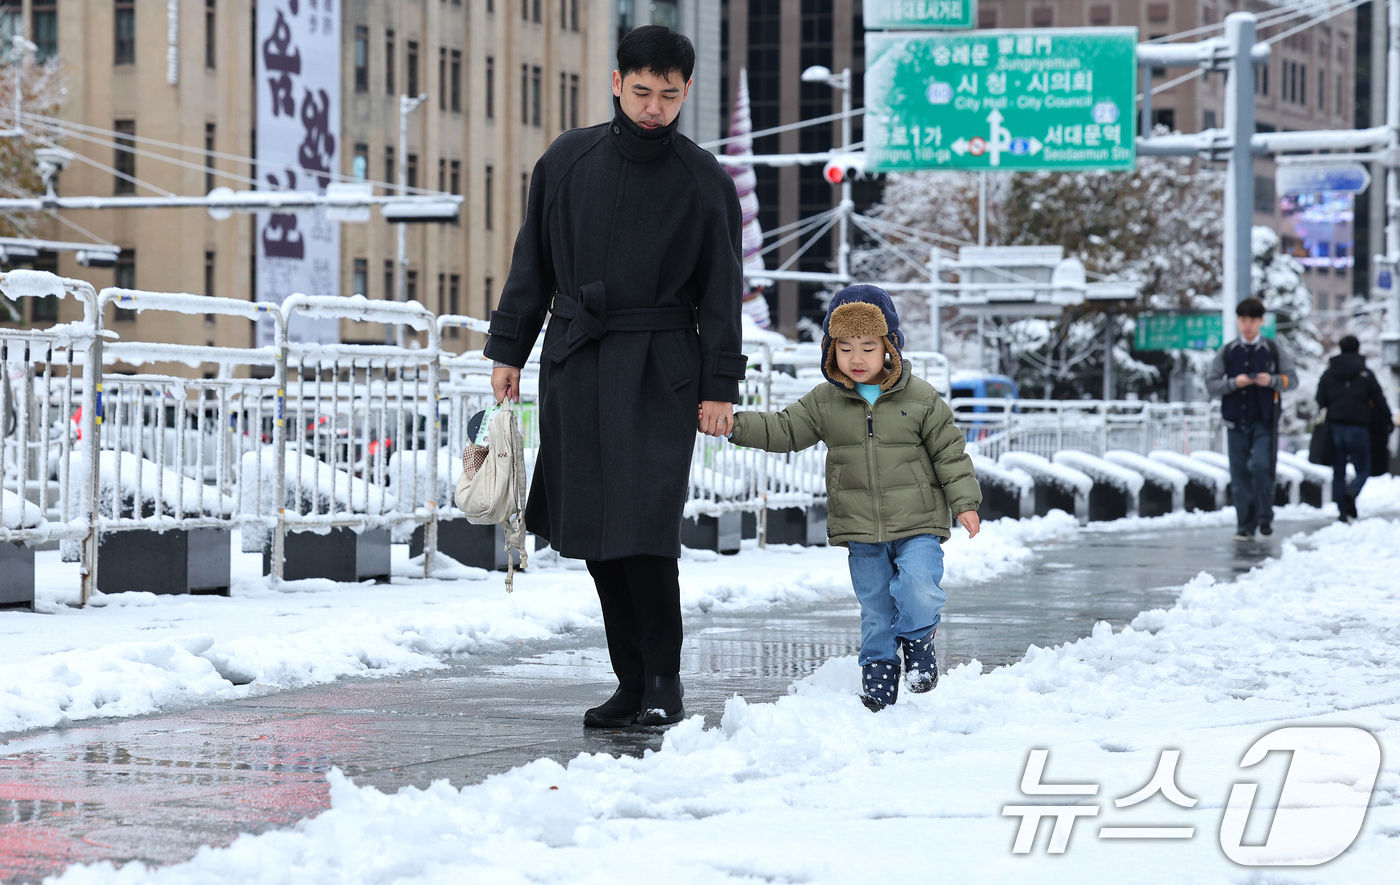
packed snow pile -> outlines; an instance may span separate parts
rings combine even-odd
[[[241,837],[226,849],[205,850],[188,863],[154,871],[139,863],[69,868],[59,883],[310,882],[572,882],[610,879],[621,858],[665,883],[901,881],[920,869],[943,881],[1126,882],[1382,881],[1392,878],[1400,829],[1400,586],[1396,520],[1373,518],[1322,529],[1229,585],[1202,575],[1186,585],[1176,606],[1144,613],[1119,633],[1100,623],[1086,639],[1054,648],[1031,648],[1022,662],[986,673],[975,663],[952,669],[932,694],[901,697],[897,705],[873,715],[858,701],[859,671],[854,657],[832,660],[773,705],[729,700],[720,727],[706,730],[698,716],[670,730],[661,750],[638,758],[582,754],[566,767],[543,759],[460,790],[444,782],[387,795],[331,774],[331,809],[288,830]],[[1246,829],[1248,817],[1272,822]]]

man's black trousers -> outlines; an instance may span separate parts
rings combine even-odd
[[[683,632],[680,606],[677,559],[650,555],[638,555],[614,560],[587,561],[587,567],[594,580],[600,598],[611,662],[622,687],[641,691],[646,678],[653,676],[678,676]]]

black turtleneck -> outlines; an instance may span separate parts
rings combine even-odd
[[[676,558],[696,429],[697,406],[703,400],[735,402],[747,362],[741,352],[740,208],[734,183],[715,158],[670,126],[646,131],[617,109],[610,123],[561,133],[534,167],[524,222],[516,238],[511,266],[492,324],[484,355],[508,365],[523,366],[550,311],[557,308],[546,332],[541,366],[539,420],[541,444],[526,511],[526,526],[568,557],[602,561],[641,554]]]
[[[619,98],[615,95],[613,100],[615,113],[610,132],[619,152],[633,162],[648,163],[670,149],[678,128],[679,116],[666,126],[653,129],[647,129],[637,124],[625,114],[621,108]]]

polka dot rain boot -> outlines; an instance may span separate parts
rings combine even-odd
[[[896,702],[899,687],[900,667],[898,662],[875,661],[862,666],[862,702],[869,710],[877,712]]]
[[[915,693],[925,693],[935,688],[939,678],[934,641],[936,628],[923,636],[915,639],[901,639],[900,643],[903,649],[904,664],[908,677],[910,690]]]

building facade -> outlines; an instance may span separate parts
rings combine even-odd
[[[611,5],[582,0],[341,0],[339,163],[341,179],[371,182],[376,194],[394,193],[397,181],[400,95],[426,93],[429,98],[407,117],[407,177],[409,187],[461,194],[465,199],[458,222],[407,226],[407,293],[435,311],[486,317],[504,282],[533,164],[560,131],[605,121],[612,116],[610,81],[616,47]],[[257,0],[183,0],[174,4],[118,0],[0,0],[0,24],[17,21],[45,55],[57,58],[66,93],[59,116],[74,126],[61,144],[81,157],[59,176],[59,195],[167,194],[199,196],[220,185],[243,191],[256,186],[254,162],[257,90],[254,73]],[[47,253],[27,263],[95,284],[249,299],[254,289],[253,218],[244,214],[217,221],[201,208],[63,211],[63,220],[122,248],[121,260],[111,269],[78,267],[72,253]],[[393,299],[397,231],[375,211],[368,222],[341,226],[339,293]],[[247,319],[111,312],[108,327],[131,338],[246,347],[253,336]],[[26,225],[45,239],[82,240],[87,237],[56,219],[35,215]],[[344,323],[342,340],[384,341],[383,328]],[[443,340],[454,351],[481,345],[480,336],[463,332]],[[77,318],[76,305],[59,303],[59,320]]]

